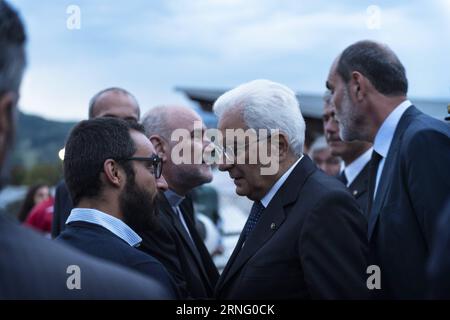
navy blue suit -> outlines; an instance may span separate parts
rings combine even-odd
[[[136,273],[81,253],[71,248],[47,239],[32,231],[24,228],[8,220],[4,215],[0,213],[0,299],[151,299],[169,299],[174,298],[172,294],[158,282]],[[80,279],[81,289],[68,290],[67,281],[70,275],[66,272],[70,265],[77,265],[80,269]]]
[[[244,238],[242,233],[233,253],[220,277],[215,292],[218,299],[364,299],[369,297],[369,291],[366,286],[367,250],[366,221],[355,200],[343,184],[319,170],[308,157],[304,156],[264,210],[257,224],[243,246]]]
[[[380,297],[388,299],[423,299],[426,295],[427,281],[425,272],[428,258],[433,245],[433,239],[440,211],[450,194],[450,128],[446,123],[430,117],[411,106],[403,114],[397,126],[385,163],[369,218],[369,229],[370,263],[378,265],[381,270],[381,288]]]
[[[68,224],[65,229],[56,239],[56,240],[67,244],[93,256],[107,260],[135,270],[160,282],[161,284],[175,295],[176,292],[174,284],[165,268],[161,263],[151,256],[131,246],[120,238],[102,226],[82,221],[75,221]]]
[[[428,270],[429,280],[429,297],[435,299],[450,299],[450,253],[450,206],[450,198],[446,205],[441,209],[441,214],[434,238],[434,244],[430,254]]]

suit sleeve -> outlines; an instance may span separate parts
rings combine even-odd
[[[450,196],[450,139],[449,135],[441,131],[429,129],[417,132],[408,142],[406,148],[406,153],[403,154],[403,158],[406,163],[406,181],[402,182],[406,184],[405,188],[408,192],[427,244],[430,249],[439,219],[439,215]]]
[[[304,276],[313,299],[365,299],[369,297],[369,291],[366,285],[367,251],[367,224],[356,202],[348,192],[342,191],[335,191],[325,196],[307,217],[299,239],[299,253],[304,271]]]

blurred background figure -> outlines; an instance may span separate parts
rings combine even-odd
[[[24,223],[25,225],[43,233],[45,236],[50,237],[52,225],[53,216],[54,208],[54,198],[50,195],[47,199],[41,202],[34,206]]]
[[[50,193],[49,188],[46,184],[42,183],[38,183],[29,187],[17,216],[18,220],[22,223],[26,220],[34,206],[46,200],[50,197]]]
[[[326,140],[324,136],[321,136],[315,140],[311,146],[309,153],[310,157],[313,161],[320,169],[326,173],[331,176],[336,176],[339,174],[341,166],[341,158],[333,155],[331,149]]]
[[[221,217],[219,214],[219,195],[217,191],[212,185],[204,184],[194,189],[191,194],[194,206],[195,216],[195,224],[200,236],[203,240],[208,250],[212,257],[222,254],[224,250],[222,243],[221,234],[223,233],[222,226],[223,222]]]

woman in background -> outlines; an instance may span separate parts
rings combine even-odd
[[[28,190],[20,210],[18,215],[18,219],[22,224],[26,220],[33,207],[38,204],[48,199],[50,195],[49,188],[46,184],[41,183],[30,186]]]

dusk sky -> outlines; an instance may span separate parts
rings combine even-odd
[[[59,120],[79,120],[87,117],[88,100],[99,90],[111,86],[120,86],[130,91],[137,97],[143,112],[156,105],[180,103],[192,105],[181,93],[173,90],[177,86],[218,89],[226,89],[257,78],[265,78],[285,84],[297,92],[322,94],[329,68],[336,56],[349,44],[362,39],[372,39],[386,43],[394,50],[405,65],[410,84],[409,97],[450,100],[450,0],[418,1],[376,1],[222,0],[173,0],[155,1],[133,0],[122,1],[104,0],[11,0],[11,4],[19,10],[26,24],[28,36],[28,66],[21,90],[20,105],[23,111]],[[71,4],[80,9],[79,30],[75,22]]]

